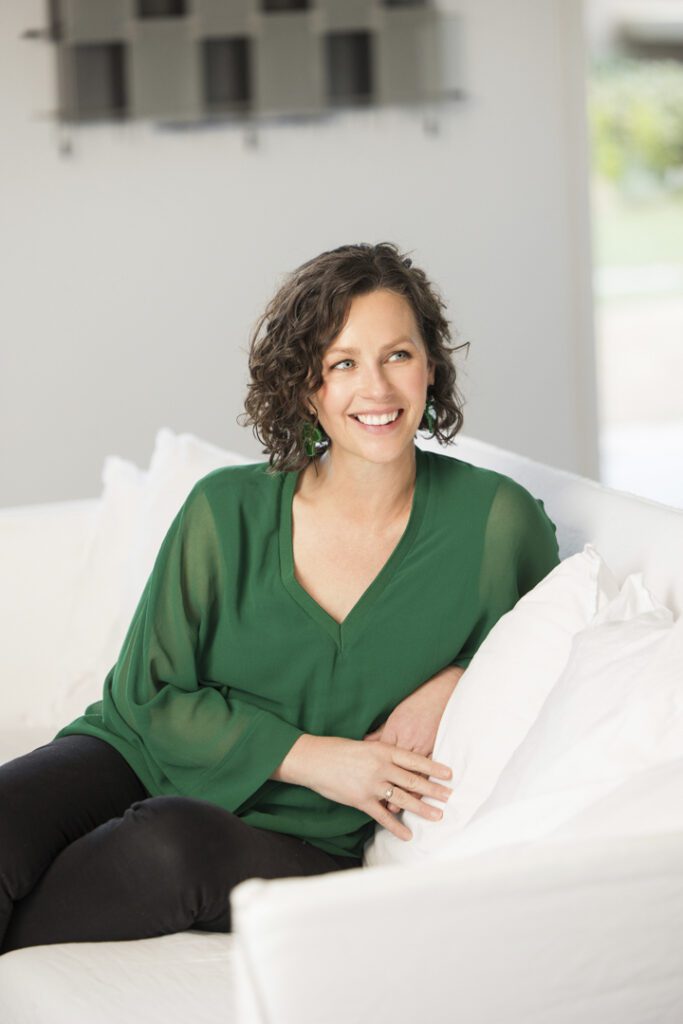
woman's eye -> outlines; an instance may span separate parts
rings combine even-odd
[[[411,356],[410,353],[405,350],[399,350],[391,354],[392,356],[401,354],[406,355],[410,360]],[[345,359],[333,365],[330,369],[335,369],[343,364],[341,363],[353,362],[353,360],[349,359]]]

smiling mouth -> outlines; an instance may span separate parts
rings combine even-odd
[[[385,427],[390,427],[397,423],[401,417],[404,411],[403,408],[400,408],[393,420],[388,421],[387,423],[381,424],[365,423],[359,419],[358,415],[350,414],[350,418],[354,419],[361,425],[365,427],[372,427],[376,429],[381,429]],[[373,415],[372,413],[367,415]]]
[[[388,413],[350,413],[351,420],[357,420],[359,416],[388,416]],[[400,409],[397,411],[398,415],[388,422],[394,423],[404,410]],[[396,412],[396,410],[392,410],[392,414]]]

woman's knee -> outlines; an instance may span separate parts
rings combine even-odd
[[[123,813],[133,799],[147,792],[119,753],[103,741],[89,736],[75,735],[55,739],[0,766],[0,884],[14,901],[24,897],[61,851],[102,824]]]
[[[231,836],[244,825],[238,817],[217,806],[193,798],[178,796],[156,796],[134,803],[125,812],[120,823],[118,842],[125,846],[125,854],[152,876],[162,874],[166,882],[176,879],[179,884],[187,884],[192,877],[206,873],[217,859],[225,859],[227,851],[231,848]]]

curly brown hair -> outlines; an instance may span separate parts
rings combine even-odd
[[[301,470],[311,461],[305,450],[302,429],[306,421],[313,424],[308,400],[323,385],[322,360],[325,351],[344,326],[354,297],[387,288],[409,300],[435,373],[430,395],[436,422],[433,434],[441,443],[450,441],[462,427],[464,400],[456,384],[456,370],[450,355],[462,348],[469,348],[469,341],[453,347],[446,344],[450,339],[449,321],[442,315],[447,306],[423,272],[391,242],[374,244],[346,244],[310,259],[288,275],[255,324],[250,340],[249,365],[251,376],[244,412],[236,419],[241,426],[253,425],[253,432],[265,447],[262,452],[269,455],[269,475],[284,470]],[[318,422],[322,439],[316,446],[316,455],[321,454],[333,443]],[[424,415],[418,429],[429,429]],[[265,323],[265,334],[258,338]]]

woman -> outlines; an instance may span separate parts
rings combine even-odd
[[[430,759],[440,718],[457,681],[493,624],[559,562],[555,530],[540,501],[508,477],[414,445],[419,428],[447,441],[463,424],[442,302],[424,274],[392,244],[342,246],[305,263],[285,281],[258,322],[251,341],[248,413],[270,461],[222,468],[203,477],[192,489],[166,534],[116,662],[105,679],[102,697],[46,745],[0,767],[0,953],[39,943],[143,938],[184,930],[231,931],[229,891],[244,878],[315,874],[361,866],[363,849],[378,823],[408,842],[411,833],[396,815],[405,807],[437,822],[442,813],[421,798],[448,799],[450,769]]]

